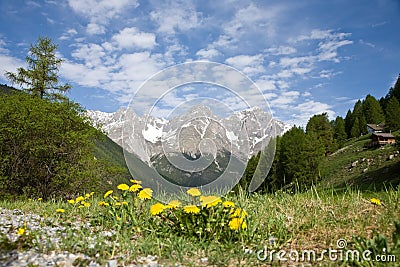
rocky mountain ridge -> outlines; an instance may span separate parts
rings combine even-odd
[[[286,128],[285,124],[272,118],[270,114],[257,107],[235,112],[224,118],[215,115],[209,107],[203,105],[194,106],[185,113],[169,120],[152,117],[147,115],[139,116],[131,109],[120,109],[116,112],[110,113],[88,110],[87,114],[110,138],[129,152],[136,154],[141,160],[150,163],[152,158],[161,154],[183,153],[195,159],[199,153],[210,154],[214,156],[221,151],[228,151],[244,162],[250,157],[258,152],[265,145],[271,137],[282,134]]]

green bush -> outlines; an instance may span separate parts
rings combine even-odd
[[[61,101],[53,102],[47,99],[43,99],[24,93],[16,93],[9,95],[0,95],[0,191],[2,195],[8,194],[34,196],[46,198],[53,196],[61,196],[90,188],[94,186],[100,178],[99,172],[101,172],[100,163],[93,156],[93,141],[101,133],[91,126],[87,117],[83,116],[83,110],[78,104],[68,101]]]

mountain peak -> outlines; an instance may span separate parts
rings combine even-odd
[[[212,140],[216,147],[217,151],[229,151],[238,158],[244,161],[262,149],[266,141],[273,135],[280,135],[284,130],[285,126],[283,123],[273,120],[274,127],[271,127],[271,114],[258,107],[254,107],[241,111],[235,112],[227,117],[222,118],[214,114],[211,108],[204,104],[200,104],[191,107],[188,111],[169,120],[162,120],[148,115],[142,116],[121,116],[120,111],[113,113],[104,113],[92,111],[88,114],[95,122],[100,124],[109,137],[128,151],[136,154],[144,161],[149,162],[152,157],[165,153],[182,153],[182,148],[188,153],[194,154],[198,153],[199,145],[205,140]],[[276,133],[272,128],[276,128]]]

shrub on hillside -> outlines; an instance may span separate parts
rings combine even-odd
[[[77,104],[70,101],[51,101],[47,99],[43,99],[24,93],[16,93],[9,95],[0,95],[0,191],[2,195],[9,194],[16,195],[39,196],[45,198],[54,195],[60,196],[93,187],[101,177],[99,163],[92,155],[93,141],[100,132],[91,126],[88,120],[83,114],[82,108]]]

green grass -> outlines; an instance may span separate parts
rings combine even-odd
[[[389,145],[378,148],[366,148],[365,146],[369,141],[370,135],[366,135],[358,139],[347,142],[342,149],[326,157],[323,161],[320,168],[321,181],[318,185],[323,188],[330,187],[334,187],[338,189],[342,189],[349,185],[362,190],[383,190],[387,187],[393,186],[396,187],[400,182],[400,154],[390,160],[388,159],[390,155],[394,155],[398,149],[394,146]],[[352,167],[352,163],[358,161],[355,167]],[[393,134],[398,135],[398,131]]]
[[[371,239],[379,233],[387,237],[392,242],[391,235],[394,230],[394,221],[400,221],[399,203],[400,199],[400,191],[393,188],[377,192],[359,191],[348,188],[338,193],[333,189],[319,189],[313,188],[306,192],[294,194],[282,192],[264,195],[254,194],[250,195],[242,191],[227,196],[248,212],[247,228],[235,238],[224,240],[217,238],[202,239],[196,236],[180,235],[170,229],[162,227],[162,223],[149,213],[149,206],[157,202],[152,199],[134,207],[135,222],[125,226],[123,221],[115,223],[106,216],[105,207],[96,206],[97,201],[103,200],[102,196],[96,196],[89,201],[93,204],[88,208],[81,208],[62,201],[53,201],[47,202],[18,200],[14,202],[6,201],[0,202],[1,207],[9,209],[19,208],[26,212],[32,212],[54,220],[53,224],[66,226],[65,236],[59,249],[77,253],[82,252],[103,263],[110,259],[117,259],[120,264],[136,263],[139,256],[156,255],[160,263],[167,265],[178,263],[188,266],[204,266],[208,265],[221,266],[252,266],[270,264],[258,260],[255,251],[267,246],[271,249],[298,250],[313,249],[321,251],[323,249],[335,249],[337,239],[346,239],[349,247],[354,246],[353,236]],[[91,222],[91,228],[73,228],[73,222]],[[385,206],[376,206],[369,201],[373,197],[380,199]],[[65,208],[65,213],[59,214],[55,213],[56,208]],[[104,236],[103,232],[116,231],[111,237]],[[272,236],[277,241],[273,246],[269,243]],[[244,252],[244,248],[253,250],[252,254]],[[205,256],[208,260],[202,261]]]

